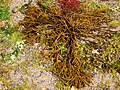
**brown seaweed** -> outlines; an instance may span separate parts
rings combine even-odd
[[[53,61],[53,66],[51,70],[53,74],[54,74],[63,80],[65,85],[75,86],[75,87],[79,88],[89,84],[91,81],[92,75],[91,71],[91,67],[98,67],[97,65],[102,62],[102,59],[100,54],[93,54],[92,51],[98,49],[100,53],[104,51],[101,50],[105,50],[109,44],[109,40],[107,39],[111,38],[113,33],[108,25],[113,19],[108,15],[105,14],[109,14],[110,10],[108,9],[101,9],[95,10],[91,8],[88,7],[86,3],[80,3],[80,4],[76,12],[72,11],[66,13],[62,13],[62,12],[57,4],[51,4],[47,7],[49,8],[43,8],[39,6],[43,4],[39,1],[38,6],[35,6],[29,5],[27,9],[25,14],[26,14],[25,18],[20,22],[20,25],[24,26],[24,30],[20,32],[24,33],[24,38],[28,44],[39,43],[44,44],[49,47],[47,48],[48,52],[49,50],[48,59]]]

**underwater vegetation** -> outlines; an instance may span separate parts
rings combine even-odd
[[[19,56],[20,48],[20,47],[22,44],[22,40],[20,32],[16,31],[18,30],[18,25],[12,25],[8,22],[11,22],[11,18],[12,14],[10,11],[10,4],[11,0],[0,0],[0,52],[1,50],[0,55],[0,62],[9,62],[13,60],[17,57]],[[12,48],[12,49],[10,52],[9,49]],[[9,52],[6,51],[8,50]]]
[[[6,20],[10,19],[9,4],[11,1],[12,0],[6,0],[8,1],[4,0],[0,0],[0,22],[2,20]]]
[[[53,63],[51,70],[52,73],[60,78],[64,84],[64,85],[75,86],[76,88],[80,88],[87,85],[92,82],[92,77],[93,73],[92,72],[95,68],[99,69],[103,69],[105,71],[113,69],[117,70],[117,72],[120,72],[120,67],[118,63],[120,62],[120,40],[120,36],[119,32],[110,30],[114,27],[110,25],[113,20],[114,22],[114,18],[110,17],[112,13],[111,9],[105,6],[98,6],[94,8],[90,6],[90,4],[85,2],[81,2],[78,0],[57,0],[56,2],[52,3],[46,3],[45,1],[39,0],[38,0],[37,5],[37,6],[32,5],[28,5],[25,12],[24,11],[25,17],[19,24],[24,27],[22,31],[20,32],[24,35],[24,39],[27,44],[31,44],[38,43],[46,45],[47,46],[43,49],[48,51],[50,53],[47,56],[46,60],[51,60]]]

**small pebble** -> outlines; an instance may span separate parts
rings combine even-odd
[[[5,21],[1,21],[0,19],[0,28],[4,27],[6,24],[6,22]]]
[[[42,90],[49,90],[46,88],[42,88]]]

